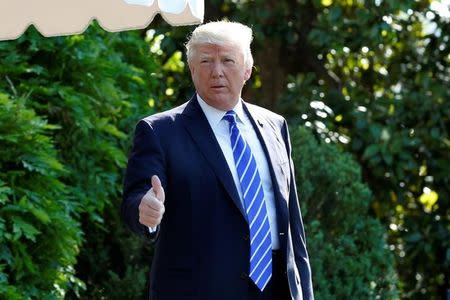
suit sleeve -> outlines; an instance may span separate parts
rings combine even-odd
[[[164,188],[166,180],[164,170],[164,153],[158,138],[152,126],[142,119],[136,126],[134,139],[132,149],[129,158],[124,180],[123,197],[121,208],[122,218],[131,230],[138,234],[144,235],[154,241],[158,234],[159,230],[150,233],[149,228],[139,222],[139,212],[138,208],[142,198],[151,187],[151,177],[156,174],[160,179]]]
[[[310,266],[308,254],[306,247],[306,241],[304,227],[301,215],[296,185],[294,167],[291,152],[291,145],[287,122],[284,121],[282,133],[287,148],[290,166],[290,177],[291,175],[289,198],[289,214],[296,264],[300,273],[303,296],[303,299],[314,299]]]

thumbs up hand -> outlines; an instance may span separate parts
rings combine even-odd
[[[165,193],[160,181],[159,177],[155,175],[151,177],[152,187],[142,198],[139,207],[139,221],[140,223],[149,227],[155,227],[160,224],[165,210],[164,204],[165,198]]]

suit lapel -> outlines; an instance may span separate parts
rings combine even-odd
[[[279,232],[286,233],[288,217],[288,202],[287,177],[289,173],[289,164],[286,160],[286,150],[281,134],[276,132],[276,127],[260,112],[244,102],[244,109],[248,116],[256,132],[266,156],[271,174],[274,193],[275,195],[279,229]]]
[[[275,131],[277,130],[274,126],[267,118],[249,105],[244,103],[244,109],[248,115],[259,138],[264,150],[270,166],[273,170],[275,176],[277,180],[275,180],[277,184],[282,183],[278,180],[286,177],[286,171],[282,166],[286,161],[286,150],[284,143],[280,134]]]
[[[244,218],[247,219],[232,176],[225,158],[212,130],[197,100],[195,95],[189,102],[182,114],[184,126],[213,170],[234,203],[240,211]]]

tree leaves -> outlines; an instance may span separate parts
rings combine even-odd
[[[134,268],[140,258],[135,252],[126,254],[129,244],[143,247],[141,242],[131,240],[120,221],[117,209],[122,182],[122,172],[125,165],[133,129],[139,117],[155,111],[146,104],[149,98],[157,99],[158,107],[164,96],[164,89],[159,87],[158,78],[150,74],[160,71],[163,65],[148,54],[149,46],[137,32],[107,33],[94,24],[83,35],[45,39],[30,28],[19,40],[0,43],[0,78],[8,78],[0,83],[0,298],[15,299],[60,299],[87,294],[95,298],[109,298],[115,291],[102,288],[111,281],[118,282],[125,276],[122,272],[131,261]],[[126,243],[122,262],[111,262],[121,243]],[[141,279],[133,290],[135,297],[145,290]],[[148,268],[146,259],[142,258],[140,273]],[[86,265],[75,263],[88,260],[88,254],[93,263]]]
[[[393,259],[392,253],[387,249],[384,230],[379,221],[370,216],[369,209],[371,194],[366,185],[362,183],[359,166],[349,155],[340,151],[336,145],[317,142],[310,130],[303,127],[294,127],[291,132],[293,158],[296,168],[296,176],[300,201],[302,207],[314,280],[315,298],[320,299],[395,299],[399,296],[396,287],[396,274],[392,263]]]

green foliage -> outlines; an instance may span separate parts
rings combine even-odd
[[[5,93],[0,93],[0,170],[0,243],[0,296],[5,299],[27,299],[31,297],[38,299],[61,299],[69,287],[80,288],[84,285],[74,276],[74,265],[78,254],[81,237],[80,225],[74,217],[79,204],[70,194],[67,187],[63,182],[68,173],[59,160],[51,136],[56,127],[49,125],[45,119],[36,115],[34,111],[25,107],[26,99],[22,98],[10,99]]]
[[[149,243],[143,243],[142,239],[138,238],[125,227],[119,215],[120,200],[114,200],[114,205],[107,209],[102,216],[105,221],[103,226],[93,223],[84,222],[83,230],[87,233],[87,238],[83,245],[82,252],[78,259],[77,266],[77,271],[87,285],[87,291],[78,296],[72,291],[67,299],[143,299],[146,288],[146,283],[149,272],[149,265],[152,255]]]
[[[291,130],[293,158],[296,169],[296,177],[300,202],[302,206],[313,275],[313,281],[316,299],[395,299],[399,296],[396,287],[397,280],[393,262],[393,256],[388,249],[385,239],[385,231],[380,222],[368,214],[369,207],[372,196],[367,186],[362,181],[360,168],[356,161],[348,154],[344,153],[334,145],[317,142],[310,130],[300,127]]]
[[[132,298],[139,298],[143,291],[149,259],[136,253],[152,253],[142,242],[125,230],[118,213],[123,172],[134,126],[138,119],[155,111],[155,106],[161,106],[166,96],[158,81],[162,63],[153,57],[140,31],[113,34],[105,32],[93,24],[84,34],[66,37],[44,38],[31,29],[17,41],[0,42],[0,85],[1,105],[0,124],[1,210],[0,293],[9,299],[92,298],[125,299],[125,294],[117,293],[117,287],[128,285],[122,292]]]
[[[168,101],[161,102],[158,108],[164,110],[183,103],[193,95],[194,91],[191,81],[190,74],[185,55],[185,50],[184,43],[187,42],[187,37],[194,28],[193,26],[173,27],[165,23],[153,23],[154,29],[149,30],[146,39],[151,45],[151,51],[156,60],[164,65],[158,78]]]
[[[422,293],[434,300],[445,292],[444,286],[448,283],[449,257],[445,254],[450,247],[449,203],[450,187],[448,173],[450,166],[449,122],[450,110],[448,82],[448,59],[444,53],[448,52],[449,24],[444,22],[440,31],[426,33],[424,21],[431,10],[412,6],[406,11],[392,10],[387,6],[380,7],[384,22],[377,19],[372,6],[367,8],[347,7],[342,13],[343,20],[353,20],[358,23],[348,28],[350,21],[343,23],[332,23],[339,28],[337,36],[319,27],[311,32],[311,41],[319,48],[325,64],[343,83],[340,92],[325,83],[315,73],[305,73],[291,78],[288,89],[282,100],[286,111],[303,114],[301,122],[313,128],[324,140],[338,142],[354,153],[363,167],[365,180],[369,183],[375,194],[372,208],[389,229],[389,241],[397,256],[398,271],[403,280],[402,289],[404,296],[422,297]],[[330,16],[324,11],[317,20],[324,22]],[[318,35],[327,36],[327,43],[320,42]],[[358,28],[371,28],[372,30],[358,32]],[[355,17],[359,12],[364,12],[365,17]],[[437,17],[427,22],[441,22]],[[358,33],[358,38],[353,38],[355,29]],[[338,5],[329,9],[339,9]]]

